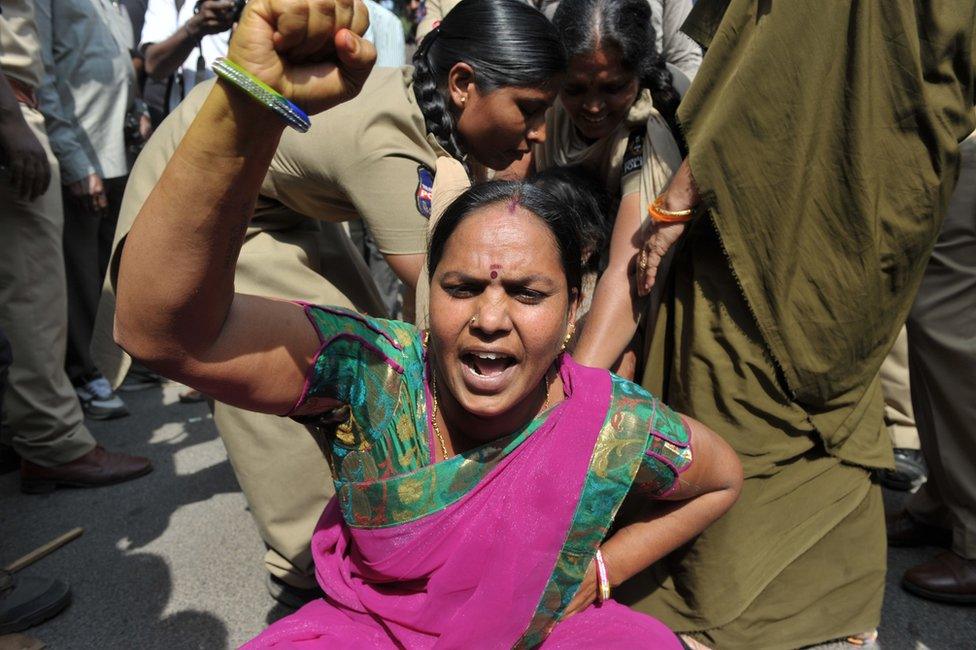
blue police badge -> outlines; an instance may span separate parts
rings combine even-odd
[[[622,175],[626,175],[640,170],[643,165],[643,142],[646,132],[646,126],[634,130],[629,137],[627,146],[625,152],[622,168]]]
[[[421,165],[417,170],[419,182],[415,193],[416,205],[419,213],[426,218],[430,218],[432,207],[432,190],[434,179],[434,174],[428,167]]]

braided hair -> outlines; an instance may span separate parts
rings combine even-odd
[[[662,54],[655,49],[655,31],[651,21],[651,9],[647,0],[562,0],[553,17],[553,21],[567,50],[569,58],[588,54],[610,47],[620,56],[622,66],[637,77],[641,87],[650,90],[654,106],[664,117],[684,156],[686,152],[683,136],[678,124],[677,113],[680,97],[673,85],[673,79]]]
[[[565,71],[567,58],[564,47],[554,27],[542,13],[519,0],[462,0],[422,41],[413,58],[413,85],[414,93],[425,120],[427,130],[450,155],[461,161],[467,155],[456,130],[455,119],[446,94],[447,77],[454,65],[464,62],[474,70],[474,81],[479,91],[487,93],[505,86],[538,87]]]

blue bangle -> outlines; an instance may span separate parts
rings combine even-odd
[[[308,115],[293,102],[228,59],[221,56],[213,63],[212,68],[217,75],[240,89],[262,105],[278,114],[289,126],[302,133],[307,132],[311,125]]]

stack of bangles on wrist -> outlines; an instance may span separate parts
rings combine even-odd
[[[664,196],[660,194],[648,207],[648,213],[652,221],[659,223],[680,223],[689,221],[692,217],[694,210],[693,208],[683,210],[675,211],[666,210],[663,206],[664,202]]]
[[[610,599],[611,589],[605,562],[601,550],[597,549],[595,557],[597,572],[597,601],[600,603]]]
[[[243,91],[256,101],[277,114],[290,126],[296,130],[303,133],[307,132],[311,125],[308,115],[300,108],[281,94],[228,59],[221,57],[216,60],[212,66],[215,73],[221,78]]]

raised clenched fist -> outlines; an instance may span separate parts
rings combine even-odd
[[[247,5],[230,44],[228,58],[297,104],[309,114],[320,112],[351,98],[358,93],[372,69],[376,54],[373,45],[361,37],[369,25],[367,9],[361,0],[251,0]]]

